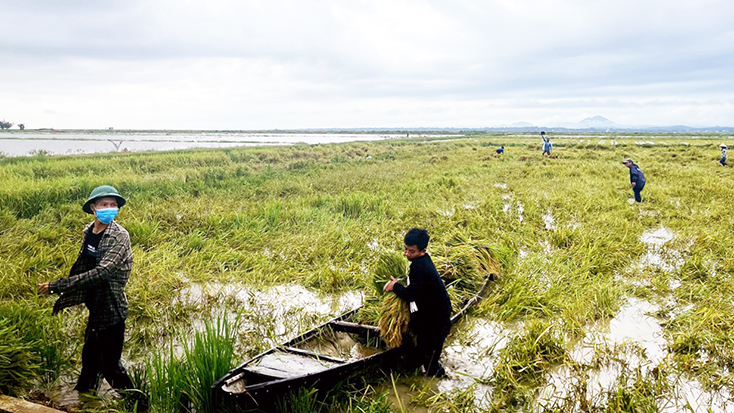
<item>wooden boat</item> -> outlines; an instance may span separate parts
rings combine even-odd
[[[261,353],[230,371],[213,385],[214,396],[219,407],[246,410],[270,406],[281,397],[289,392],[303,388],[328,389],[340,382],[372,369],[383,367],[390,368],[400,367],[406,353],[405,347],[388,349],[382,341],[377,327],[350,321],[362,307],[345,313],[287,342]],[[495,279],[495,274],[489,274],[481,287],[473,296],[465,300],[451,319],[453,325],[473,306],[479,302],[489,283]]]

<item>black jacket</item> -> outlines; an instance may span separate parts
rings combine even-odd
[[[429,255],[427,254],[422,257],[414,259],[411,263],[409,274],[409,285],[406,287],[398,283],[394,285],[393,290],[397,296],[408,303],[414,302],[416,306],[412,306],[409,327],[417,334],[432,333],[448,333],[450,327],[451,303],[444,284],[437,271]]]
[[[643,186],[646,182],[644,174],[641,170],[637,165],[633,163],[630,167],[630,182],[636,183],[636,186],[639,187]]]

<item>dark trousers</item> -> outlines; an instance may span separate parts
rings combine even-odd
[[[645,183],[640,184],[642,185],[638,184],[633,188],[633,190],[636,203],[637,202],[641,202],[642,200],[641,195],[641,191],[644,189]]]
[[[443,368],[439,362],[445,340],[450,330],[450,325],[444,328],[436,327],[436,326],[418,329],[410,329],[416,338],[415,345],[411,339],[404,340],[404,345],[408,346],[407,352],[408,356],[407,361],[410,363],[405,367],[414,368],[423,367],[426,375],[433,376],[441,376],[445,373]]]
[[[722,166],[726,166],[727,164],[727,158],[723,157],[720,159],[720,163]]]
[[[100,374],[105,378],[111,387],[118,391],[132,388],[132,383],[125,369],[120,362],[124,338],[125,322],[123,321],[112,326],[102,329],[86,327],[85,341],[82,353],[82,369],[75,390],[82,392],[98,389]]]
[[[417,337],[416,354],[419,359],[420,365],[422,365],[425,371],[425,374],[429,376],[434,376],[443,374],[443,368],[439,362],[445,339],[447,335],[442,333],[434,334],[422,334]]]

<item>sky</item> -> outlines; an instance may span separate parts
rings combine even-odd
[[[620,125],[734,126],[734,0],[309,0],[0,0],[0,118],[29,128],[269,130],[273,129],[394,127],[475,128],[505,126],[523,122],[546,127],[571,125],[598,114]]]

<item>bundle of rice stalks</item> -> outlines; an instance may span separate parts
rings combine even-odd
[[[376,262],[372,269],[373,277],[373,284],[375,296],[380,297],[384,294],[383,289],[384,285],[393,277],[399,279],[406,275],[406,261],[402,254],[396,253],[382,253]]]
[[[392,293],[385,295],[381,303],[381,307],[380,316],[378,322],[378,326],[381,338],[389,348],[394,348],[398,347],[402,344],[404,336],[408,331],[408,325],[410,317],[409,307],[407,303]]]
[[[397,279],[404,278],[406,274],[406,261],[402,254],[396,253],[384,253],[380,255],[371,270],[373,276],[372,283],[374,289],[373,293],[377,299],[368,299],[362,309],[355,318],[356,322],[374,325],[378,326],[382,340],[391,348],[401,346],[403,334],[407,332],[410,315],[408,305],[400,299],[393,293],[384,293],[383,286],[393,277]]]
[[[473,291],[481,285],[485,277],[491,274],[498,274],[500,269],[500,262],[496,256],[495,251],[500,251],[500,248],[491,246],[486,242],[464,238],[456,238],[444,247],[443,254],[436,255],[435,262],[438,270],[446,284],[460,290]]]

